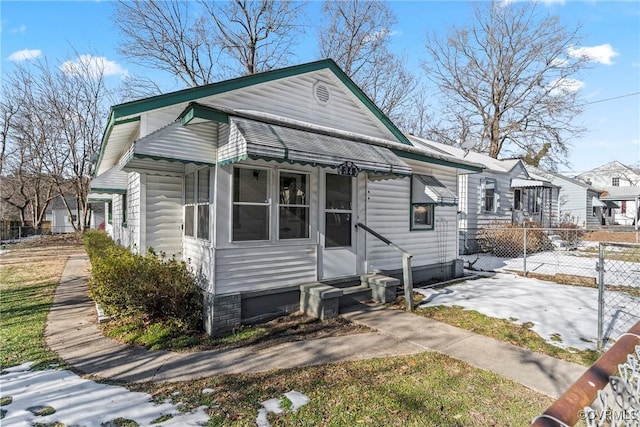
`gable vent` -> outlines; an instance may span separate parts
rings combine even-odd
[[[323,82],[318,81],[314,84],[313,89],[313,94],[315,99],[319,104],[324,105],[328,104],[330,100],[331,94],[328,85]]]

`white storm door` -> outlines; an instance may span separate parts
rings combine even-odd
[[[355,222],[356,218],[356,179],[352,177],[326,173],[324,177],[324,189],[321,201],[321,240],[322,262],[319,273],[321,279],[341,277],[355,275],[357,262]]]

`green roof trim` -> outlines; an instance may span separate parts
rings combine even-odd
[[[375,104],[331,58],[240,77],[210,84],[159,95],[147,98],[116,105],[111,107],[109,118],[102,140],[97,166],[101,163],[107,141],[108,141],[114,126],[132,121],[139,121],[141,113],[183,103],[188,103],[194,100],[281,79],[326,69],[331,70],[334,74],[393,135],[404,145],[412,146],[411,142]],[[210,118],[216,121],[224,119],[224,113],[209,111],[198,108],[185,111],[180,118],[184,125],[195,118]]]
[[[125,119],[118,120],[114,117],[113,108],[110,113],[108,121],[101,142],[100,150],[97,162],[95,164],[96,166],[93,171],[92,176],[94,178],[96,177],[96,173],[104,155],[104,151],[106,147],[106,143],[110,136],[113,129],[115,125],[130,123],[140,121],[140,116],[133,117]]]
[[[399,157],[406,158],[423,162],[445,166],[467,170],[478,173],[482,172],[483,168],[456,162],[452,161],[445,160],[418,154],[395,149],[391,150]]]
[[[228,114],[213,108],[194,103],[190,103],[189,105],[178,118],[183,126],[188,125],[193,120],[197,118],[222,123],[229,123],[229,116]]]
[[[91,187],[89,192],[92,193],[96,193],[117,194],[122,194],[126,193],[126,189],[103,188],[97,188]]]
[[[215,166],[215,162],[207,162],[174,158],[170,157],[158,156],[143,154],[134,153],[132,158],[137,159],[148,159],[156,161],[165,161],[173,163],[192,164],[206,166],[211,166],[211,167]]]

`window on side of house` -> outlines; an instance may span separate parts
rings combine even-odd
[[[517,210],[522,210],[522,190],[520,189],[515,189],[514,192],[514,209]]]
[[[204,168],[193,172],[185,174],[184,189],[185,187],[184,216],[184,232],[185,236],[194,237],[205,240],[209,240],[210,180],[210,173],[209,168]]]
[[[110,202],[107,202],[107,220],[108,224],[112,224],[112,212],[113,214],[112,205],[113,205],[112,201],[108,201]]]
[[[484,212],[492,212],[490,213],[496,212],[496,205],[495,201],[496,195],[496,181],[492,179],[486,179],[484,183]]]
[[[271,204],[269,196],[270,174],[269,169],[256,168],[234,167],[233,172],[232,192],[233,196],[232,221],[232,241],[262,241],[270,239],[270,218],[269,214]]]
[[[410,230],[433,230],[435,221],[435,201],[425,193],[425,186],[424,184],[418,175],[413,175],[411,179],[411,196],[410,219]]]
[[[280,172],[279,177],[279,203],[278,207],[279,217],[279,231],[278,238],[282,240],[287,239],[309,239],[309,233],[310,204],[309,199],[309,177],[307,174],[287,172]]]
[[[122,196],[122,225],[123,227],[127,227],[127,193],[126,190]]]
[[[620,178],[618,177],[612,177],[612,186],[619,186],[620,184]]]

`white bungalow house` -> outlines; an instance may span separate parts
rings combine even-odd
[[[374,232],[411,254],[414,281],[461,275],[461,264],[457,259],[457,184],[459,175],[481,172],[482,165],[417,148],[331,60],[324,60],[171,93],[114,106],[104,136],[91,187],[93,200],[107,199],[111,220],[107,230],[118,242],[142,253],[149,248],[189,261],[201,278],[205,296],[205,328],[211,333],[271,314],[298,308],[300,284],[353,279],[364,273],[380,272],[390,276],[402,276],[402,256]]]
[[[592,186],[582,181],[544,170],[527,165],[526,167],[528,171],[544,178],[559,188],[558,201],[558,224],[571,223],[584,228],[596,228],[611,221],[612,217],[612,208],[618,207],[615,203],[600,199],[600,191]]]
[[[625,165],[618,161],[614,161],[579,175],[576,178],[596,188],[603,193],[602,200],[608,204],[605,208],[613,212],[608,224],[614,225],[634,225],[640,209],[640,204],[637,197],[640,192],[640,171]]]
[[[483,166],[485,170],[480,174],[460,174],[458,185],[459,207],[460,250],[471,253],[476,250],[474,243],[478,230],[490,225],[502,224],[521,224],[525,222],[532,222],[543,227],[549,227],[556,224],[558,217],[558,187],[545,178],[527,170],[521,159],[495,159],[481,153],[465,150],[452,146],[411,136],[410,138],[414,145],[420,146],[434,153],[451,155],[459,159],[468,160]]]

